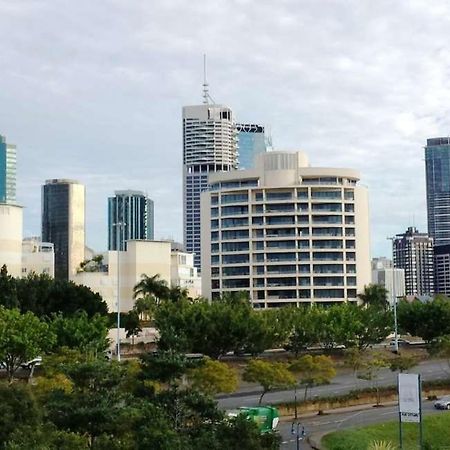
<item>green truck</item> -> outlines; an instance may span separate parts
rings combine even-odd
[[[278,424],[279,420],[279,413],[277,408],[269,406],[261,406],[257,407],[240,407],[239,409],[233,410],[227,412],[228,417],[236,417],[239,415],[243,415],[249,419],[254,421],[257,425],[261,433],[271,432],[275,430]]]

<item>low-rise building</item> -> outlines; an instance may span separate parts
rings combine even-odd
[[[384,257],[372,258],[372,283],[384,286],[388,293],[388,298],[391,305],[394,305],[394,299],[402,298],[406,295],[405,286],[405,274],[404,269],[396,268],[394,266],[392,260]]]
[[[23,226],[23,210],[21,206],[4,203],[0,203],[0,267],[4,265],[7,267],[8,273],[14,277],[20,277],[22,273],[22,248]]]
[[[54,259],[55,261],[54,246],[52,243],[42,242],[40,238],[36,237],[30,237],[24,239],[22,243],[22,276],[26,276],[32,273],[38,274],[46,274],[53,278],[54,276]]]

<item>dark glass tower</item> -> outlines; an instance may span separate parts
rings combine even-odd
[[[264,126],[255,124],[241,123],[236,124],[238,148],[239,160],[239,169],[249,169],[254,168],[254,160],[256,155],[267,151],[267,145]]]
[[[42,187],[42,241],[54,243],[55,255],[55,278],[68,279],[77,272],[80,264],[84,259],[85,241],[85,187],[74,180],[60,179],[46,180],[46,184]]]
[[[124,190],[126,191],[116,191],[114,197],[108,198],[108,250],[117,250],[118,241],[121,252],[126,250],[126,241],[131,239],[150,240],[154,239],[154,202],[142,192],[138,191]],[[116,233],[119,232],[119,237]]]
[[[441,137],[437,138],[427,139],[427,144],[425,148],[426,178],[427,207],[428,225],[428,233],[434,240],[434,246],[450,244],[450,137]]]

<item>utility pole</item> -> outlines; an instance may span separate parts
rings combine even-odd
[[[392,272],[392,279],[393,277],[392,284],[393,307],[394,315],[394,351],[397,355],[399,351],[398,338],[398,333],[397,310],[397,300],[396,285],[396,281],[395,279],[396,277],[394,259],[394,243],[395,237],[388,237],[386,238],[392,242],[392,259],[393,263]]]

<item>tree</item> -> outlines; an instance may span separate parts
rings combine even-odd
[[[132,345],[134,345],[134,338],[139,335],[142,331],[138,313],[134,310],[130,310],[125,316],[123,321],[123,325],[125,329],[127,338],[132,337]]]
[[[416,366],[418,362],[416,358],[412,356],[396,356],[396,357],[389,361],[389,367],[392,372],[398,371],[402,373],[411,369]]]
[[[151,295],[145,295],[147,296],[137,298],[133,308],[142,320],[152,320],[157,304],[156,298]]]
[[[161,278],[159,274],[150,277],[146,274],[142,274],[141,279],[134,287],[134,295],[135,299],[141,297],[150,296],[154,296],[158,303],[169,298],[169,288],[167,282]]]
[[[351,368],[354,376],[356,377],[358,372],[365,366],[366,357],[366,353],[362,350],[356,347],[353,347],[346,350],[345,355],[345,364]]]
[[[51,347],[55,339],[54,335],[50,330],[48,325],[40,320],[32,313],[20,314],[20,311],[16,309],[6,309],[0,306],[0,359],[5,365],[9,382],[11,382],[14,375],[18,368],[24,363],[40,355]]]
[[[33,273],[25,278],[16,279],[16,286],[19,305],[19,309],[23,312],[31,311],[39,317],[49,317],[55,313],[60,313],[65,316],[72,315],[83,309],[90,318],[96,314],[107,315],[108,311],[107,305],[98,293],[95,293],[85,286],[78,285],[71,281],[50,278],[47,274],[37,275]]]
[[[376,403],[378,407],[380,403],[379,387],[378,384],[379,374],[381,370],[389,365],[386,359],[380,354],[374,354],[370,359],[366,361],[362,370],[358,375],[358,378],[369,381],[372,381],[374,387],[376,391]]]
[[[54,350],[61,347],[66,347],[72,349],[76,349],[83,353],[91,353],[95,355],[102,353],[109,347],[108,332],[108,318],[97,314],[89,318],[86,312],[81,311],[70,317],[65,317],[61,314],[53,315],[52,319],[50,323],[50,328],[56,336],[56,341],[54,346]]]
[[[220,393],[228,393],[236,391],[238,380],[236,370],[228,366],[227,364],[207,358],[200,367],[192,369],[188,372],[188,377],[193,387],[193,388],[210,395],[214,395]]]
[[[3,265],[0,270],[0,304],[7,308],[17,308],[19,305],[19,303],[17,295],[16,282],[14,278],[8,274],[7,267],[6,265]]]
[[[295,378],[289,370],[287,365],[283,363],[273,363],[259,359],[254,359],[249,362],[244,371],[243,376],[244,381],[255,382],[261,385],[263,389],[262,393],[259,399],[259,404],[261,404],[263,398],[266,393],[276,389],[288,388],[295,384]]]
[[[437,296],[434,300],[426,303],[416,300],[410,303],[404,300],[399,303],[397,312],[399,326],[401,330],[415,336],[421,336],[426,342],[430,343],[441,336],[450,335],[450,299],[442,296]]]
[[[377,307],[381,309],[386,309],[390,306],[387,297],[388,292],[384,286],[377,284],[370,284],[365,286],[362,293],[358,294],[358,298],[362,301],[364,305],[369,306],[373,306]]]
[[[297,356],[309,346],[318,343],[318,334],[315,326],[316,322],[312,318],[317,312],[316,308],[313,312],[310,308],[299,307],[301,308],[293,308],[291,311],[292,315],[291,319],[292,327],[285,348],[290,351],[291,351]]]
[[[332,359],[328,356],[322,355],[315,356],[309,355],[305,355],[290,364],[289,368],[299,379],[300,385],[305,386],[304,400],[306,402],[308,390],[315,386],[325,384],[329,384],[336,374],[336,373]]]
[[[0,383],[0,402],[1,406],[0,423],[0,445],[5,443],[10,440],[11,436],[19,426],[37,426],[41,420],[41,412],[39,407],[28,386],[19,384],[13,384],[8,386],[4,384]]]
[[[175,303],[184,300],[189,300],[189,292],[187,288],[181,288],[180,286],[177,286],[169,288],[168,293],[168,300]]]

